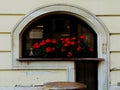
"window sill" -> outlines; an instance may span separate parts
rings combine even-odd
[[[17,59],[17,61],[104,61],[104,59],[102,58],[21,58]]]

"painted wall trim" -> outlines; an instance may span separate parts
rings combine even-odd
[[[99,63],[98,68],[98,90],[109,90],[109,79],[110,81],[109,72],[109,32],[108,30],[102,21],[97,17],[89,11],[80,7],[64,4],[56,4],[52,5],[41,7],[36,10],[35,10],[30,13],[26,15],[25,16],[19,23],[13,31],[12,34],[12,52],[13,62],[12,60],[13,65],[13,69],[18,69],[22,68],[25,69],[27,68],[32,69],[33,67],[36,68],[39,68],[39,65],[38,67],[34,67],[34,66],[38,65],[41,63],[39,62],[32,64],[32,62],[29,66],[29,64],[24,62],[21,64],[22,63],[15,60],[20,57],[20,34],[25,30],[26,26],[36,19],[37,18],[44,14],[50,13],[51,12],[55,12],[59,11],[68,13],[73,15],[81,19],[89,25],[97,34],[98,38],[97,37],[98,49],[98,58],[103,58],[106,60],[103,62]],[[102,46],[106,45],[105,49],[103,49],[104,47]],[[25,66],[24,68],[22,67]],[[107,51],[104,51],[105,50]]]

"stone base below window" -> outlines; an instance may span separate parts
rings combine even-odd
[[[110,86],[110,90],[120,90],[120,86]]]
[[[0,87],[0,90],[43,90],[42,87],[29,87],[24,86],[20,87]]]

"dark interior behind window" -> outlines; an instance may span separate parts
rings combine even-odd
[[[77,38],[81,35],[86,35],[86,41],[90,46],[90,47],[94,48],[94,54],[93,58],[96,58],[97,56],[97,35],[91,27],[80,19],[74,16],[66,14],[49,14],[47,15],[46,15],[41,18],[39,18],[29,25],[27,29],[23,32],[22,37],[22,57],[25,58],[26,58],[30,57],[31,46],[36,42],[42,40],[42,39],[53,38],[70,37],[76,36]]]

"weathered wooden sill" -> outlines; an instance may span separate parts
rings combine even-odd
[[[104,61],[104,59],[102,58],[20,58],[16,60],[21,61],[82,61],[80,60],[89,61]]]

